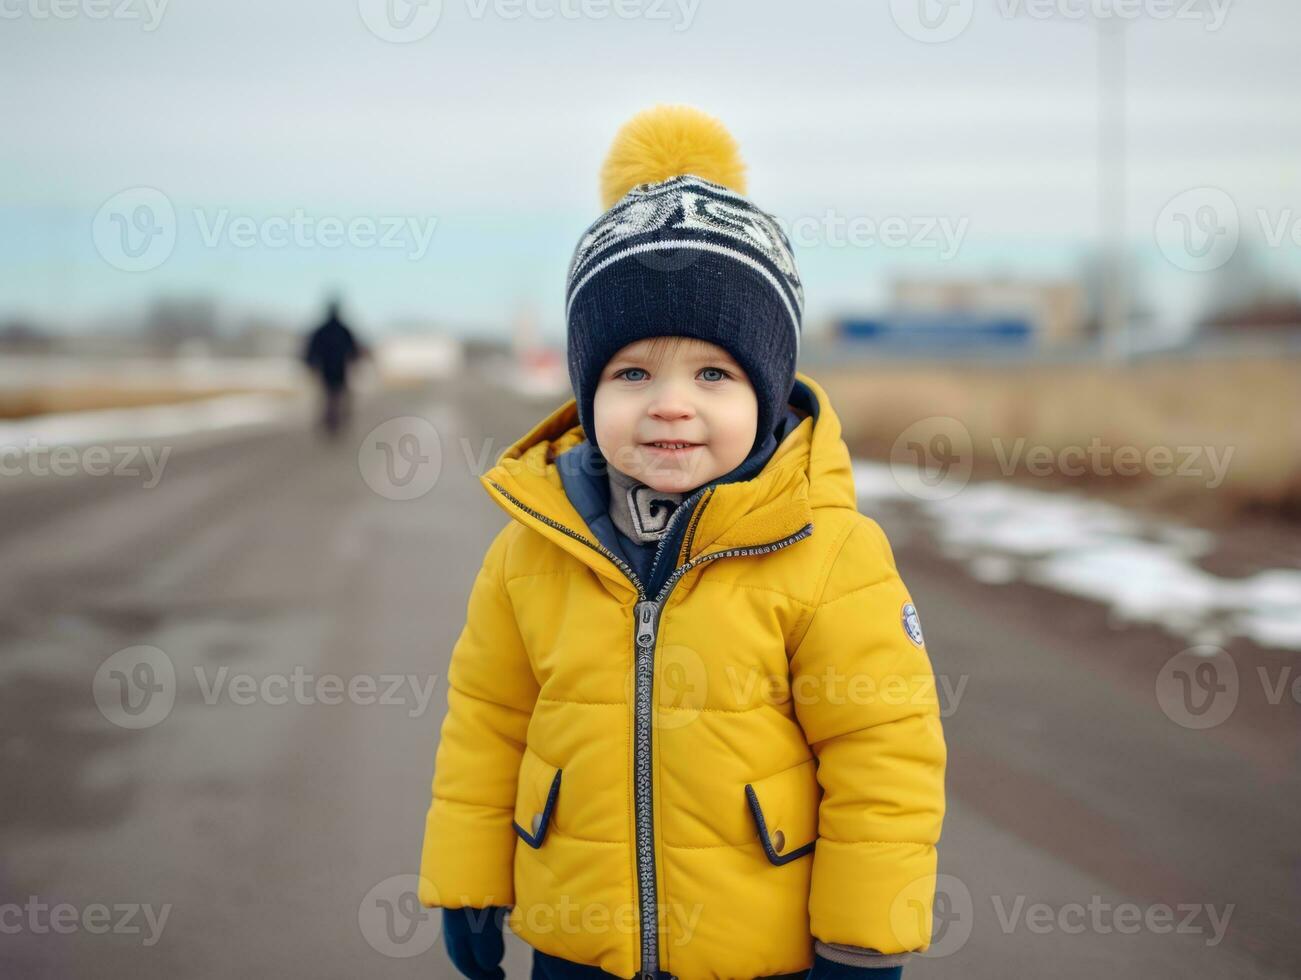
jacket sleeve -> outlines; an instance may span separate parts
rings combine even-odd
[[[426,818],[418,893],[422,906],[452,908],[514,905],[513,861],[517,839],[513,819],[518,773],[538,688],[503,579],[510,524],[491,543],[470,592],[465,625],[452,651],[447,678],[447,705],[435,756],[431,803]]]
[[[939,837],[945,806],[944,780],[946,753],[934,676],[909,593],[898,574],[888,541],[876,522],[859,515],[827,574],[817,605],[790,659],[795,712],[818,762],[818,780],[823,790],[809,896],[810,928],[816,940],[891,954],[924,950],[929,946]]]

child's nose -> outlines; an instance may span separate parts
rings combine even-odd
[[[657,387],[648,410],[653,417],[663,419],[688,418],[694,415],[694,407],[683,386],[673,382],[667,382]]]

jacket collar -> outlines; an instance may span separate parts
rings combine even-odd
[[[796,396],[813,412],[788,433],[759,473],[750,479],[711,486],[695,509],[695,527],[685,536],[680,557],[683,561],[711,552],[769,544],[795,533],[813,522],[813,508],[831,506],[856,507],[851,463],[839,420],[822,388],[806,374],[796,372]],[[576,399],[571,397],[500,454],[495,465],[479,478],[489,494],[511,517],[540,532],[620,588],[632,588],[626,573],[619,568],[620,558],[599,542],[567,496],[555,459],[587,438],[577,422]]]

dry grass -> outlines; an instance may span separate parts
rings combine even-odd
[[[973,474],[978,477],[1005,477],[1040,484],[1080,486],[1094,492],[1123,497],[1141,506],[1213,521],[1249,511],[1301,518],[1301,358],[1294,357],[1146,362],[1129,365],[954,365],[891,363],[877,367],[823,368],[810,372],[827,390],[845,427],[845,437],[854,455],[887,460],[900,434],[920,420],[955,419],[970,433]],[[1004,462],[1021,436],[1025,447],[1040,446],[1056,461],[1062,451],[1101,445],[1106,465],[1087,464],[1085,475],[1064,475],[1054,462],[1048,476],[1034,476],[1022,461],[1009,475]],[[1170,450],[1170,463],[1138,464],[1138,475],[1108,474],[1120,446],[1144,457],[1157,446]],[[1229,462],[1217,487],[1205,446]],[[928,442],[928,435],[954,423],[930,421],[909,434]],[[1157,472],[1197,466],[1199,473]]]
[[[102,387],[86,386],[58,386],[26,388],[15,390],[0,390],[0,419],[10,419],[42,414],[125,408],[185,402],[230,394],[267,392],[265,387],[232,387],[208,388],[157,386],[143,386],[119,387],[107,385]]]

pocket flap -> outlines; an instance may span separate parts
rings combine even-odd
[[[525,842],[535,849],[541,847],[551,821],[560,788],[562,770],[547,764],[527,748],[520,769],[513,825],[516,832]]]
[[[776,865],[784,864],[811,852],[815,846],[818,830],[818,813],[822,790],[816,779],[817,760],[812,758],[802,763],[745,785],[746,797],[757,827],[760,841],[770,862]]]

